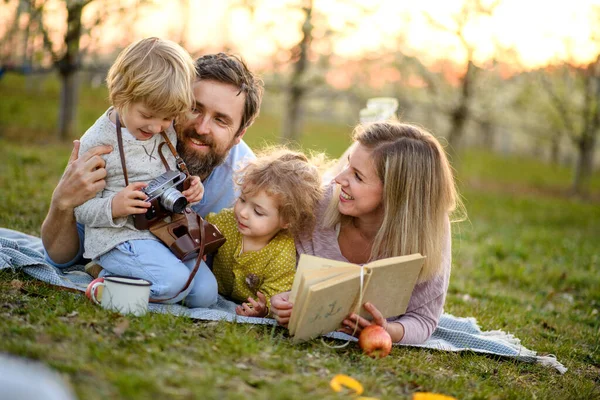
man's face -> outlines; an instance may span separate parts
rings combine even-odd
[[[191,174],[196,175],[204,179],[211,173],[214,168],[222,163],[227,156],[230,149],[235,145],[239,143],[245,133],[245,130],[236,136],[240,126],[245,102],[245,94],[241,92],[238,96],[239,89],[232,85],[210,80],[201,80],[193,83],[193,91],[195,99],[195,106],[188,122],[181,126],[178,138],[177,150],[186,163]]]

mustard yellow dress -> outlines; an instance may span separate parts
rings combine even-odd
[[[220,294],[238,302],[246,302],[248,297],[256,298],[256,292],[259,291],[264,294],[267,300],[267,305],[270,310],[270,298],[275,294],[291,290],[295,273],[296,255],[294,240],[286,231],[280,231],[263,249],[241,253],[242,249],[242,236],[238,231],[233,209],[225,209],[217,213],[211,213],[206,216],[206,220],[216,225],[227,240],[219,249],[213,260],[213,272],[218,283],[218,290]]]

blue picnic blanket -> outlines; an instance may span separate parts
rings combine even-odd
[[[435,331],[425,343],[412,346],[447,351],[470,351],[508,357],[525,362],[536,363],[553,367],[562,374],[568,370],[552,355],[541,356],[521,345],[519,339],[508,333],[501,331],[482,331],[474,318],[462,318],[443,313]],[[40,238],[9,229],[0,228],[0,269],[21,270],[32,277],[53,285],[84,291],[93,278],[80,266],[66,271],[53,267],[46,262]],[[235,303],[220,296],[218,302],[209,308],[189,308],[178,305],[149,304],[149,311],[187,316],[194,319],[272,325],[276,325],[276,321],[268,318],[243,317],[235,314]],[[331,332],[326,337],[343,340],[357,340],[353,337],[339,332]]]

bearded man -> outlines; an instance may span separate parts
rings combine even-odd
[[[194,205],[193,209],[202,216],[232,206],[236,196],[232,175],[235,168],[244,161],[256,157],[242,139],[248,129],[259,113],[263,91],[262,81],[255,76],[241,59],[232,55],[220,53],[201,57],[196,60],[197,79],[193,85],[195,104],[188,119],[176,127],[178,134],[177,150],[185,161],[191,175],[199,175],[204,186],[204,196],[201,202]],[[41,234],[48,262],[60,268],[88,262],[83,259],[83,226],[76,223],[73,210],[104,188],[106,172],[102,155],[119,150],[106,146],[97,146],[78,158],[79,142],[75,140],[73,150],[66,169],[54,191],[48,213],[42,225]]]

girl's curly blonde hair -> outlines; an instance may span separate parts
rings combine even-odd
[[[319,165],[325,157],[321,154],[308,158],[305,154],[282,147],[272,147],[262,151],[257,155],[257,159],[250,162],[235,173],[234,181],[244,195],[252,196],[261,191],[265,191],[269,195],[276,199],[280,216],[288,226],[288,231],[294,236],[312,230],[315,224],[315,216],[314,211],[323,194]]]

